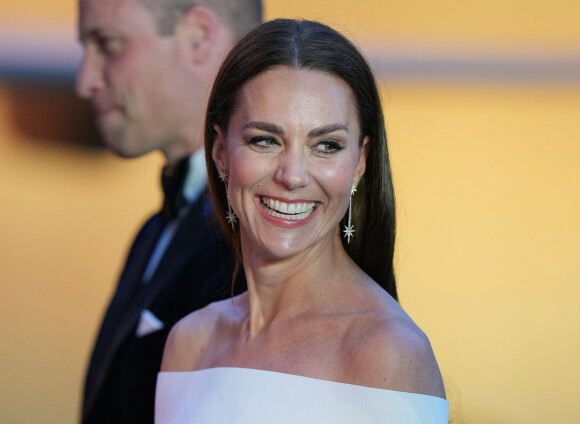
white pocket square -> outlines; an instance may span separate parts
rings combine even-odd
[[[149,310],[146,309],[141,312],[140,320],[136,330],[136,337],[140,338],[156,331],[158,331],[164,328],[164,323],[159,319]]]

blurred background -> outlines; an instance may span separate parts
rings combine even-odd
[[[347,34],[367,54],[381,84],[398,205],[398,239],[396,263],[401,303],[431,338],[444,377],[455,423],[579,423],[577,392],[580,381],[580,72],[580,3],[576,0],[485,0],[265,0],[266,17],[301,17],[320,20]],[[73,82],[81,51],[76,40],[76,3],[72,0],[3,0],[0,4],[0,308],[0,423],[75,423],[78,419],[84,372],[100,320],[114,288],[131,240],[145,219],[159,207],[162,194],[158,183],[162,157],[156,153],[137,160],[120,160],[100,147],[88,106],[74,98]]]

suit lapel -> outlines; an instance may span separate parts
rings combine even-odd
[[[149,261],[163,228],[163,221],[159,215],[155,215],[151,221],[151,227],[141,240],[135,242],[136,249],[128,259],[126,267],[121,276],[117,293],[111,304],[113,315],[111,320],[114,324],[113,332],[118,332],[119,329],[118,322],[126,320],[122,316],[127,314],[127,306],[134,303],[134,297],[140,288],[144,271],[147,266]]]
[[[144,264],[129,273],[139,277],[127,282],[127,286],[124,290],[123,297],[119,302],[119,313],[123,319],[116,319],[109,350],[112,357],[121,343],[135,328],[143,310],[148,308],[157,297],[160,291],[164,289],[168,283],[174,280],[179,273],[196,255],[195,249],[186,249],[182,248],[185,244],[203,247],[196,238],[204,236],[201,234],[207,231],[205,220],[200,218],[206,208],[207,196],[202,195],[199,200],[191,206],[153,275],[150,281],[142,286],[141,278],[155,244],[150,248]],[[128,274],[127,280],[131,279]]]
[[[85,409],[90,410],[113,358],[123,339],[124,334],[122,330],[130,317],[127,314],[132,301],[140,286],[142,274],[148,262],[163,227],[163,223],[160,215],[155,215],[144,227],[137,237],[130,251],[125,268],[120,278],[115,295],[112,300],[106,313],[94,348],[86,380]]]
[[[148,284],[148,288],[139,299],[136,303],[136,309],[133,313],[134,323],[136,323],[143,309],[148,309],[158,296],[161,291],[167,289],[169,285],[178,280],[178,276],[183,272],[181,271],[194,260],[199,251],[204,249],[203,239],[208,233],[212,231],[209,227],[207,213],[212,213],[213,209],[211,205],[208,192],[204,191],[200,197],[191,207],[175,235],[151,279]]]
[[[206,189],[188,211],[150,281],[144,285],[140,284],[142,276],[162,229],[162,220],[158,214],[152,220],[158,221],[159,226],[154,237],[136,241],[135,246],[140,245],[136,251],[131,253],[118,287],[119,292],[112,301],[103,323],[101,332],[94,351],[87,379],[87,390],[85,404],[86,410],[90,408],[107,372],[116,353],[122,343],[135,328],[140,318],[142,310],[147,309],[154,302],[158,295],[195,257],[198,251],[204,249],[203,238],[217,229],[210,226],[209,222],[213,220],[213,208],[209,193]],[[192,244],[197,249],[192,249]],[[190,248],[182,248],[186,245]]]

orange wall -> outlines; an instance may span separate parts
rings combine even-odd
[[[446,379],[448,393],[457,413],[470,423],[517,423],[580,422],[580,414],[574,399],[580,379],[578,359],[580,352],[580,227],[579,172],[580,141],[580,87],[426,87],[391,87],[386,109],[399,207],[399,236],[397,269],[403,304],[430,336]]]
[[[579,190],[580,130],[580,84],[461,84],[414,81],[382,85],[399,209],[397,268],[402,303],[431,338],[442,369],[456,422],[483,423],[513,423],[580,422],[575,393],[580,381],[580,260]],[[131,161],[22,134],[12,120],[10,90],[0,81],[0,241],[0,422],[13,424],[37,422],[76,423],[85,365],[100,317],[111,293],[130,241],[141,223],[159,205],[158,170],[163,161],[158,154]],[[508,1],[492,5],[484,1],[393,1],[383,0],[349,1],[270,1],[266,1],[268,17],[297,15],[322,19],[353,34],[358,40],[380,49],[380,43],[410,44],[428,49],[437,46],[548,53],[580,48],[580,4],[576,1]],[[0,4],[0,16],[13,27],[55,31],[74,38],[75,4],[69,0],[10,2]]]

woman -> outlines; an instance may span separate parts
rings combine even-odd
[[[398,304],[393,269],[395,221],[394,201],[382,111],[376,83],[366,61],[347,39],[324,25],[308,21],[278,20],[266,23],[249,33],[230,53],[218,75],[211,95],[206,122],[206,159],[216,211],[241,260],[249,291],[229,300],[215,303],[186,317],[174,327],[167,343],[157,389],[156,417],[158,423],[397,423],[447,423],[448,411],[442,379],[428,340]]]

